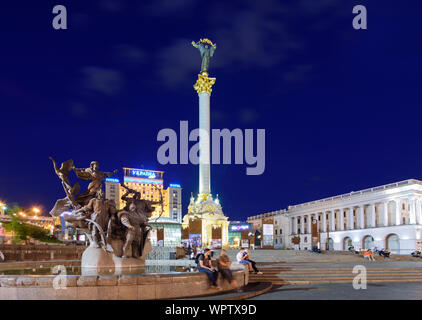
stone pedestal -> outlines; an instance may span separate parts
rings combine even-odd
[[[83,252],[81,262],[81,274],[85,276],[94,275],[117,275],[135,273],[143,273],[145,270],[145,258],[152,248],[148,238],[142,253],[142,257],[138,259],[132,258],[121,258],[115,255],[120,247],[117,242],[113,242],[113,248],[115,253],[106,251],[100,248],[96,248],[93,243]]]

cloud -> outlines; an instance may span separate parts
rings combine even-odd
[[[122,10],[125,9],[126,5],[124,1],[122,0],[116,1],[118,0],[102,0],[98,2],[99,5],[102,10],[114,13]]]
[[[287,83],[291,84],[295,84],[299,83],[303,81],[307,78],[309,77],[309,75],[313,68],[311,65],[295,65],[290,68],[290,70],[286,70],[283,74],[283,80]]]
[[[229,114],[228,112],[223,111],[219,109],[213,109],[211,113],[211,120],[213,121],[220,122],[224,122],[230,119]]]
[[[172,44],[161,51],[158,58],[159,62],[158,73],[163,83],[170,87],[176,87],[193,78],[200,70],[201,60],[199,52],[191,44],[192,40],[186,39],[178,39]]]
[[[87,116],[89,112],[89,110],[83,103],[77,102],[72,102],[70,103],[69,104],[69,112],[71,116],[78,118],[83,118]]]
[[[124,78],[122,74],[118,71],[95,66],[90,66],[82,69],[82,73],[84,74],[84,78],[82,81],[82,85],[86,88],[93,91],[107,95],[111,96],[116,95],[120,92],[123,86],[124,82]]]
[[[247,108],[245,109],[240,110],[239,114],[239,118],[240,122],[246,125],[254,122],[258,119],[259,115],[254,109]]]
[[[141,13],[147,16],[154,16],[158,17],[170,15],[174,16],[175,15],[180,18],[182,16],[190,16],[192,8],[199,2],[196,0],[150,0],[148,4],[144,4],[140,8]]]
[[[138,47],[133,45],[127,44],[121,44],[115,47],[115,58],[121,63],[123,63],[129,66],[138,66],[144,64],[147,60],[148,57],[146,52]]]
[[[91,21],[91,17],[88,14],[80,13],[75,12],[75,13],[69,16],[70,24],[69,22],[70,27],[83,28],[87,28],[92,20]]]
[[[297,0],[293,2],[285,3],[274,0],[263,1],[247,0],[228,2],[210,2],[207,9],[207,13],[201,16],[201,23],[198,29],[208,31],[204,34],[199,34],[198,37],[208,37],[217,43],[217,50],[210,64],[210,72],[220,69],[233,68],[240,71],[250,68],[274,68],[284,64],[295,69],[288,75],[274,75],[282,80],[296,82],[297,78],[304,77],[313,66],[305,66],[304,61],[296,67],[290,62],[309,49],[309,42],[313,34],[324,32],[329,28],[339,19],[337,15],[339,4],[336,0],[324,0],[320,1],[308,0]],[[197,73],[200,68],[200,60],[198,52],[193,51],[189,44],[193,39],[186,39],[178,38],[173,44],[161,49],[159,75],[162,81],[169,86],[178,86],[191,78],[193,73]],[[174,13],[183,6],[179,2],[170,0],[160,0],[153,7],[158,11],[158,4],[163,5],[160,18],[174,19]],[[192,11],[196,7],[189,1],[183,1],[188,11]],[[297,19],[307,23],[298,27]]]

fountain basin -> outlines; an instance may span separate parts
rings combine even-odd
[[[0,275],[0,300],[140,300],[186,298],[202,295],[215,294],[215,290],[210,288],[210,284],[206,274],[197,272],[170,272],[165,273],[124,274],[116,275],[57,275]],[[233,264],[232,269],[233,275],[239,286],[248,285],[248,270],[243,265]],[[218,284],[224,291],[230,291],[231,287],[227,281],[219,277]],[[10,262],[7,267],[14,267]],[[56,266],[61,262],[55,262]],[[53,261],[48,262],[53,265]]]

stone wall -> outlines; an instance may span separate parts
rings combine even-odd
[[[215,290],[211,289],[208,277],[203,273],[188,273],[167,274],[159,275],[155,274],[108,276],[79,276],[75,275],[69,276],[0,276],[0,300],[124,300],[140,300],[186,298],[197,296],[215,294]],[[247,268],[233,270],[233,275],[240,286],[247,285],[249,274]],[[219,276],[218,284],[223,290],[222,292],[231,290],[230,284]]]
[[[38,261],[61,260],[80,260],[83,252],[86,248],[85,246],[81,246],[49,245],[0,245],[0,251],[4,254],[5,258],[5,262],[10,261]]]
[[[60,245],[0,245],[0,251],[5,255],[5,262],[12,261],[38,261],[61,260],[80,260],[83,252],[87,247],[85,246],[76,246],[72,245],[70,246]],[[147,260],[168,260],[184,258],[185,256],[183,248],[171,247],[152,247],[152,251],[147,256]]]

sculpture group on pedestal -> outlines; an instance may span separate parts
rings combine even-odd
[[[102,183],[106,178],[115,174],[117,170],[110,173],[98,171],[99,164],[95,161],[91,162],[90,167],[85,169],[74,168],[73,160],[65,161],[59,169],[54,159],[50,157],[53,163],[55,171],[62,183],[66,196],[65,198],[57,200],[55,206],[50,212],[53,217],[61,216],[72,226],[86,233],[92,247],[99,248],[111,253],[118,257],[129,258],[140,258],[145,259],[144,249],[148,239],[148,235],[151,227],[147,222],[155,208],[151,205],[159,204],[164,205],[160,189],[161,200],[157,202],[142,199],[140,193],[122,184],[126,191],[121,199],[127,203],[122,210],[118,210],[114,201],[105,199]],[[77,181],[72,187],[69,180],[69,175],[72,169],[80,180],[90,181],[86,192],[78,194],[81,187]]]

